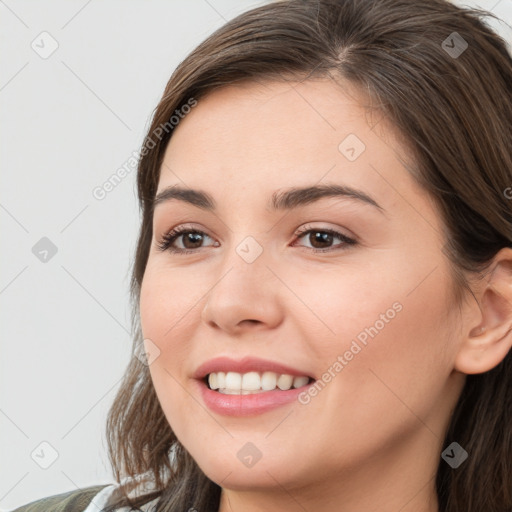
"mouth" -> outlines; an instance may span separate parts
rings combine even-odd
[[[306,375],[293,375],[268,371],[260,372],[252,371],[247,373],[229,372],[212,372],[206,375],[202,380],[208,389],[226,395],[240,395],[259,394],[274,391],[286,391],[306,387],[315,382],[315,379]]]
[[[316,381],[307,370],[287,365],[277,361],[247,356],[239,361],[226,356],[221,356],[203,363],[196,370],[193,376],[198,387],[198,391],[205,405],[213,412],[223,416],[240,417],[253,417],[294,403],[302,393]]]

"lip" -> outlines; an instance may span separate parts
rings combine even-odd
[[[287,366],[277,362],[253,357],[246,357],[238,361],[227,357],[218,357],[201,364],[193,374],[196,390],[201,396],[206,406],[214,413],[230,416],[253,416],[269,411],[297,400],[298,396],[316,382],[316,378],[305,371]],[[279,389],[244,395],[232,395],[224,394],[209,388],[205,379],[208,374],[219,371],[228,372],[246,373],[252,371],[264,372],[271,371],[280,374],[286,374],[294,376],[308,376],[313,381],[308,384],[299,388],[293,388],[284,391]]]
[[[287,366],[277,362],[254,357],[246,357],[238,361],[228,357],[218,357],[207,361],[199,366],[196,370],[193,376],[196,379],[203,379],[209,374],[215,372],[235,372],[243,374],[253,371],[263,372],[268,371],[274,372],[278,374],[287,374],[295,376],[307,376],[315,380],[317,379],[306,371]]]
[[[277,408],[298,400],[298,396],[315,383],[313,382],[299,388],[294,388],[284,391],[278,389],[270,391],[263,391],[259,393],[244,395],[233,395],[223,394],[217,391],[211,390],[203,380],[194,380],[193,383],[197,390],[200,394],[205,404],[212,412],[227,416],[255,416]]]

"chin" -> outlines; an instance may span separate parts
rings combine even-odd
[[[279,484],[283,485],[283,475],[275,469],[270,468],[268,471],[263,468],[240,469],[235,467],[222,467],[207,468],[203,470],[210,480],[214,481],[218,485],[224,488],[235,491],[253,491],[266,489],[274,487]]]

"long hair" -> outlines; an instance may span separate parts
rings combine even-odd
[[[414,157],[413,177],[434,200],[442,217],[446,240],[444,251],[450,262],[459,302],[470,288],[468,274],[481,276],[498,250],[512,244],[512,204],[505,191],[512,186],[512,60],[504,40],[488,26],[486,17],[498,18],[484,10],[458,7],[445,0],[289,0],[270,3],[239,15],[212,34],[184,59],[173,73],[156,108],[139,159],[137,186],[142,217],[131,282],[133,349],[140,344],[139,295],[152,237],[153,204],[164,154],[178,117],[206,94],[236,82],[339,77],[356,86],[371,98],[371,108],[384,115],[403,140]],[[107,511],[121,505],[139,506],[159,497],[157,511],[180,512],[193,508],[202,511],[218,511],[221,488],[205,475],[171,430],[155,393],[147,365],[133,356],[108,416],[107,433],[110,460],[117,480],[143,474],[150,475],[155,484],[154,490],[131,500],[125,494],[129,486],[122,486]],[[497,366],[484,374],[468,375],[445,436],[444,447],[456,440],[471,455],[456,471],[440,458],[435,482],[441,512],[510,512],[512,508],[512,352]]]

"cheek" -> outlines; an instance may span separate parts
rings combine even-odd
[[[149,262],[141,285],[140,304],[140,314],[141,326],[144,338],[149,338],[160,344],[170,342],[176,337],[176,333],[188,327],[194,314],[194,306],[204,292],[196,280],[197,278],[189,273],[167,268],[163,265],[152,264]]]
[[[181,424],[183,420],[188,417],[187,410],[187,402],[188,398],[183,386],[185,378],[180,372],[184,360],[187,356],[188,348],[181,338],[188,318],[185,312],[189,309],[186,298],[180,295],[179,291],[181,284],[178,277],[171,272],[158,270],[149,260],[141,287],[140,300],[140,319],[143,338],[148,339],[159,348],[159,356],[148,366],[156,394],[169,424],[175,433],[187,431]]]
[[[403,293],[396,295],[402,309],[393,315],[386,315],[384,308],[390,304],[386,301],[368,317],[367,321],[355,336],[350,337],[362,348],[341,373],[343,377],[338,381],[337,398],[340,402],[345,401],[355,423],[361,426],[365,434],[375,436],[373,425],[378,417],[382,439],[421,426],[420,418],[431,423],[433,428],[439,427],[436,413],[447,394],[446,384],[453,367],[452,324],[446,316],[446,308],[450,306],[444,280],[438,275],[408,295]],[[387,322],[377,322],[380,312],[389,317]]]
[[[193,319],[195,315],[194,304],[198,300],[191,296],[190,290],[187,294],[179,293],[183,289],[188,290],[184,283],[180,282],[179,273],[157,268],[153,265],[148,264],[141,287],[140,302],[140,319],[143,338],[148,339],[158,348],[159,352],[158,356],[152,363],[149,368],[156,392],[165,412],[175,418],[179,417],[186,397],[183,393],[183,386],[186,380],[186,368],[184,364],[190,354],[190,347],[187,341],[192,338]]]
[[[326,418],[324,436],[333,436],[331,425],[341,421],[349,415],[352,423],[368,429],[367,435],[376,436],[373,427],[377,419],[382,427],[380,435],[392,435],[393,429],[410,427],[418,422],[416,416],[425,417],[436,407],[453,366],[452,322],[447,315],[448,309],[454,306],[450,303],[449,287],[450,277],[441,264],[430,276],[428,267],[401,266],[396,272],[372,272],[357,272],[327,279],[305,280],[295,289],[316,315],[309,314],[310,323],[303,316],[301,321],[304,338],[309,340],[309,359],[316,362],[320,378],[318,395],[303,398],[314,411],[312,415]]]
[[[202,284],[198,273],[188,272],[183,269],[170,268],[161,262],[156,262],[149,259],[141,286],[140,301],[140,320],[143,339],[149,339],[157,346],[160,352],[158,357],[150,366],[151,375],[160,398],[171,404],[169,397],[173,397],[173,403],[179,403],[182,399],[182,386],[186,381],[190,367],[185,364],[189,361],[192,348],[190,342],[200,320],[199,309],[207,284]]]

